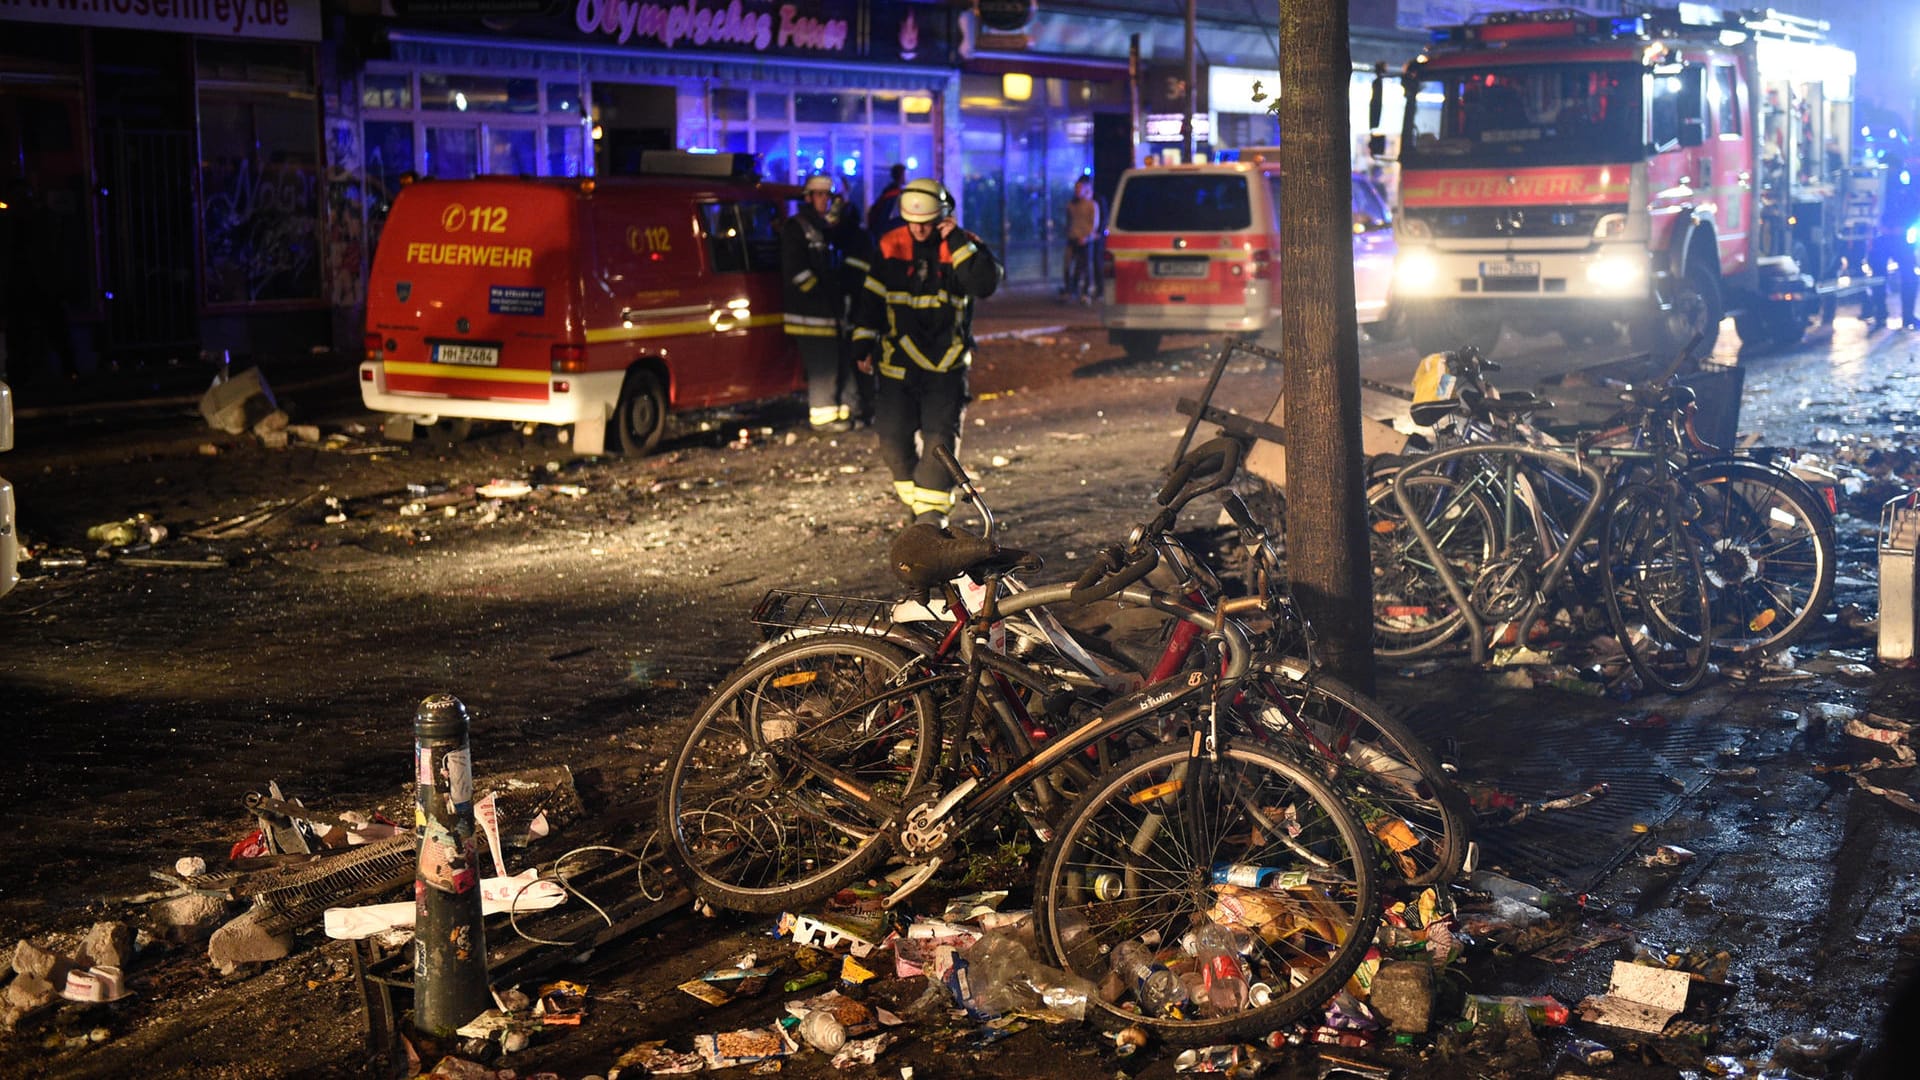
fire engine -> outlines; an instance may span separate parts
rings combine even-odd
[[[1724,314],[1733,313],[1743,342],[1796,342],[1823,305],[1867,290],[1865,255],[1878,214],[1878,166],[1849,167],[1854,54],[1824,40],[1826,24],[1773,12],[1726,15],[1700,4],[1629,15],[1591,15],[1567,10],[1489,15],[1482,21],[1432,30],[1428,49],[1405,69],[1395,286],[1415,347],[1432,352],[1472,344],[1490,352],[1504,325],[1526,335],[1557,331],[1570,346],[1613,339],[1623,324],[1639,349],[1669,354],[1701,330],[1711,341]]]

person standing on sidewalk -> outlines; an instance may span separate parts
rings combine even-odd
[[[1093,196],[1091,179],[1083,176],[1074,185],[1073,196],[1067,207],[1067,257],[1065,263],[1065,292],[1068,300],[1090,304],[1101,294],[1097,256],[1097,239],[1103,224],[1100,205]]]
[[[843,267],[844,252],[834,243],[834,227],[827,215],[834,196],[832,177],[816,173],[804,182],[802,207],[783,224],[781,236],[781,270],[784,282],[784,329],[799,349],[807,382],[809,426],[816,432],[840,432],[852,429],[852,385],[843,334],[847,303]]]
[[[1920,231],[1920,186],[1905,159],[1899,154],[1889,154],[1883,159],[1886,165],[1885,192],[1880,226],[1871,251],[1870,262],[1873,269],[1886,271],[1892,282],[1882,281],[1870,295],[1868,319],[1896,325],[1887,305],[1886,294],[1890,286],[1898,288],[1901,302],[1900,325],[1909,330],[1920,330],[1920,312],[1916,312],[1916,295],[1920,293],[1920,267],[1916,267],[1917,231]]]
[[[936,446],[956,451],[968,393],[968,369],[972,360],[971,320],[975,301],[993,294],[1004,275],[1000,264],[981,239],[961,228],[953,216],[953,199],[940,181],[924,178],[906,183],[899,196],[898,212],[904,223],[881,236],[873,265],[855,302],[853,349],[858,368],[878,373],[875,423],[879,452],[892,474],[894,490],[916,522],[944,526],[953,501],[952,479],[935,454]]]

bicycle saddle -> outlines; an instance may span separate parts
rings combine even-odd
[[[967,533],[919,523],[903,530],[890,546],[889,561],[895,573],[916,592],[916,598],[924,603],[930,591],[965,573],[979,579],[989,574],[1017,570],[1030,573],[1039,569],[1042,564],[1038,556],[1023,550],[1004,548],[989,540]]]

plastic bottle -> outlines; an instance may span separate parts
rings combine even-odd
[[[1143,1012],[1152,1017],[1183,1017],[1190,1009],[1190,1000],[1179,977],[1155,961],[1153,955],[1143,943],[1129,940],[1114,948],[1111,955],[1112,968],[1131,985]]]
[[[1282,890],[1307,884],[1307,876],[1305,871],[1284,871],[1278,868],[1241,863],[1222,863],[1213,865],[1211,872],[1212,883],[1218,885],[1232,885],[1250,888]]]
[[[1477,1025],[1499,1023],[1508,1014],[1517,1010],[1522,1012],[1532,1026],[1560,1026],[1565,1025],[1570,1015],[1567,1007],[1551,996],[1528,997],[1483,995],[1469,995],[1462,1016]]]
[[[1249,1001],[1250,970],[1240,954],[1237,936],[1228,928],[1209,922],[1200,927],[1195,933],[1196,955],[1203,978],[1205,1001],[1202,1007],[1203,1013],[1222,1016],[1235,1014],[1246,1009]]]

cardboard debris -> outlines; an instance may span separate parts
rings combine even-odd
[[[1690,980],[1686,972],[1647,966],[1616,960],[1606,995],[1584,999],[1577,1008],[1583,1020],[1607,1026],[1658,1035],[1685,1007]]]
[[[796,946],[807,946],[836,951],[844,947],[854,957],[865,958],[871,955],[876,947],[874,943],[851,930],[831,923],[819,917],[784,912],[779,918],[775,930],[776,936],[790,938]]]

